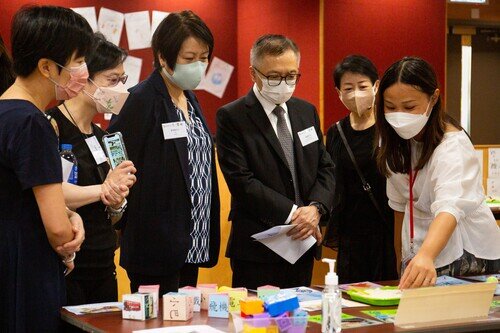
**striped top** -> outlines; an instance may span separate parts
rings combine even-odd
[[[188,100],[188,112],[191,123],[186,122],[187,132],[187,142],[189,169],[191,206],[191,218],[193,226],[191,233],[192,241],[192,245],[187,255],[186,262],[195,264],[209,261],[210,210],[211,206],[212,180],[211,170],[212,158],[212,143],[210,135],[206,130],[200,117],[194,112],[194,108]],[[178,107],[175,108],[180,121],[186,121],[182,112]]]

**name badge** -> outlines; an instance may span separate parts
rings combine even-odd
[[[180,138],[187,137],[188,133],[187,134],[187,129],[185,121],[181,121],[179,122],[175,122],[163,123],[162,126],[164,138],[166,140]]]
[[[86,139],[85,140],[86,143],[93,156],[96,163],[98,165],[107,161],[106,155],[105,154],[103,150],[96,137],[97,136],[93,136]]]
[[[313,125],[311,127],[301,131],[297,133],[300,139],[301,143],[303,147],[308,145],[319,140],[315,129]]]

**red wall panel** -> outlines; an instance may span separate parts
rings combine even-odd
[[[204,20],[211,30],[215,39],[214,55],[231,64],[236,66],[237,54],[235,45],[237,30],[229,27],[236,27],[236,1],[218,0],[203,1],[191,0],[178,1],[174,0],[144,0],[140,1],[98,0],[53,0],[39,1],[1,0],[0,25],[0,32],[10,49],[10,27],[13,15],[21,6],[32,3],[57,5],[68,7],[78,7],[95,6],[98,14],[101,6],[124,13],[146,10],[150,10],[150,20],[152,10],[158,10],[172,12],[190,9],[196,13]],[[237,78],[234,72],[222,99],[203,91],[198,91],[197,96],[202,106],[211,131],[215,133],[215,112],[221,106],[237,98]],[[130,51],[130,55],[142,58],[143,62],[141,76],[141,80],[145,78],[151,73],[153,58],[151,48]],[[125,25],[121,37],[120,47],[128,48]],[[103,128],[108,126],[101,115],[97,115],[95,121],[103,124]]]
[[[269,33],[286,35],[295,41],[301,51],[300,71],[303,75],[296,89],[295,96],[305,99],[318,107],[319,103],[319,1],[281,0],[239,0],[237,11],[237,25],[238,35],[237,46],[238,66],[237,70],[238,80],[238,96],[246,95],[253,84],[248,69],[250,65],[250,49],[254,42],[259,36]]]
[[[441,87],[444,93],[446,37],[446,0],[423,1],[419,0],[340,0],[330,1],[326,0],[324,16],[325,74],[325,113],[324,117],[326,130],[332,123],[348,114],[345,108],[341,103],[334,89],[332,73],[334,67],[341,59],[350,54],[362,54],[371,59],[377,67],[381,76],[390,65],[404,56],[412,55],[422,57],[433,65],[439,78]]]

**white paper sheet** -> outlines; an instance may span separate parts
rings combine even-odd
[[[140,330],[132,331],[135,333],[143,333],[141,332],[148,333],[224,333],[223,331],[219,330],[207,325],[192,325],[188,326],[184,326],[166,327],[152,329]]]
[[[220,98],[222,98],[229,81],[235,66],[233,66],[216,57],[214,57],[211,63],[208,71],[196,89],[202,89]]]
[[[152,17],[151,36],[152,36],[159,25],[163,19],[169,15],[169,13],[167,12],[153,10],[152,13]]]
[[[125,14],[125,21],[129,50],[132,50],[148,48],[151,46],[151,30],[148,11],[139,11]]]
[[[108,302],[104,303],[84,304],[76,306],[67,306],[62,308],[77,315],[81,315],[98,313],[107,312],[117,312],[123,309],[123,302]]]
[[[120,40],[123,27],[124,19],[124,13],[119,12],[102,7],[99,14],[98,23],[98,27],[100,32],[105,36],[107,40],[115,44],[115,45],[119,45]]]
[[[500,178],[500,148],[489,148],[488,151],[489,154],[488,159],[488,178]]]
[[[83,16],[88,22],[94,32],[98,32],[97,18],[96,11],[95,7],[79,7],[75,8],[71,8],[73,11]]]
[[[251,235],[255,240],[260,242],[289,262],[293,264],[308,250],[316,243],[316,239],[312,236],[310,236],[304,240],[294,240],[285,234],[296,225],[289,225],[282,225],[273,227],[265,231]]]
[[[141,73],[142,65],[142,59],[140,58],[134,57],[129,55],[125,60],[123,64],[125,73],[128,75],[127,83],[126,81],[125,86],[128,89],[134,86],[139,83]]]
[[[500,199],[500,178],[488,178],[487,181],[487,195],[491,197]]]

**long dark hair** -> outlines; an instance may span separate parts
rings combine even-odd
[[[380,82],[378,97],[378,102],[376,106],[376,144],[381,146],[377,149],[377,165],[381,173],[386,176],[390,176],[390,170],[394,173],[408,173],[411,167],[410,142],[400,137],[385,119],[384,110],[384,91],[396,83],[401,83],[409,85],[423,92],[431,97],[438,87],[436,75],[431,65],[422,59],[415,57],[405,57],[389,67],[384,74]],[[451,124],[460,129],[462,128],[455,120],[446,115],[442,107],[442,101],[440,95],[433,107],[426,125],[423,130],[423,145],[421,155],[416,166],[416,170],[421,170],[431,157],[435,149],[441,142],[443,138],[447,124]]]
[[[13,70],[12,63],[11,59],[8,53],[2,38],[0,35],[0,96],[14,83],[15,79],[15,74]]]

